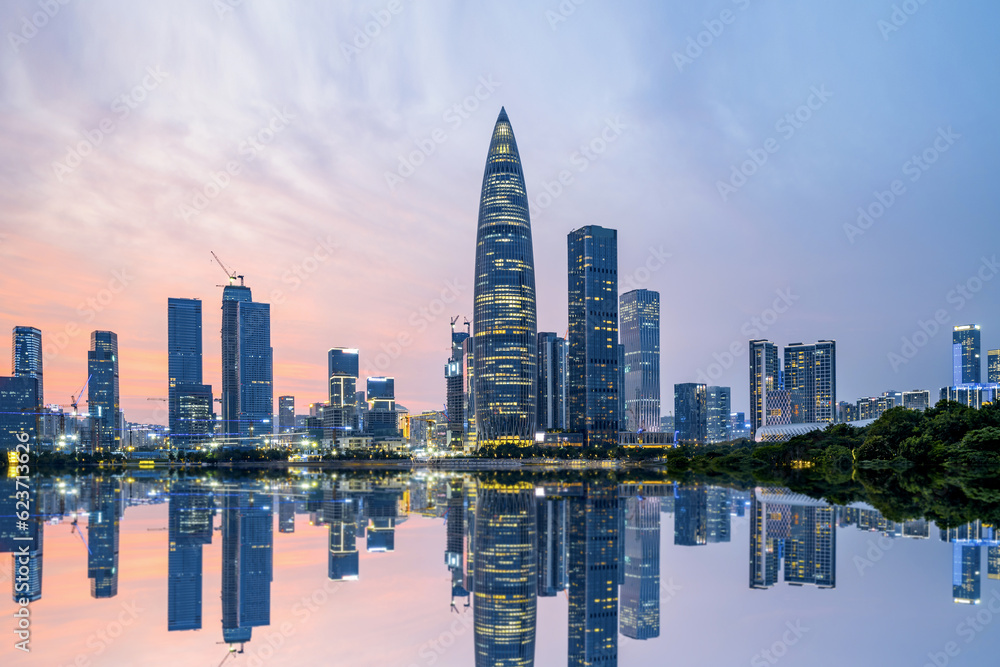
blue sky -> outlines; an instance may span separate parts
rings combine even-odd
[[[991,259],[998,249],[997,154],[998,6],[985,2],[631,2],[440,2],[284,3],[226,0],[161,4],[69,1],[42,19],[36,2],[8,2],[0,10],[0,186],[1,326],[40,325],[50,346],[46,401],[62,403],[83,382],[89,330],[115,329],[122,345],[122,396],[128,419],[161,419],[145,397],[166,395],[166,297],[197,297],[205,300],[206,383],[219,384],[219,284],[225,280],[209,249],[245,276],[257,299],[272,302],[276,395],[295,394],[300,405],[325,399],[325,349],[334,346],[360,347],[368,374],[395,375],[399,401],[412,409],[440,408],[450,316],[471,316],[475,226],[483,167],[495,116],[505,105],[518,140],[533,216],[540,330],[566,331],[566,233],[590,223],[619,229],[619,277],[661,293],[663,414],[672,408],[672,384],[704,378],[733,387],[734,410],[747,409],[747,330],[779,343],[838,340],[838,400],[852,400],[889,389],[938,388],[950,382],[950,325],[971,322],[983,325],[983,349],[1000,347],[1000,320]],[[940,311],[945,326],[903,356],[903,344]],[[868,228],[858,227],[858,208],[877,211]],[[789,306],[774,319],[769,312],[781,292]],[[916,172],[911,158],[926,153],[935,161]],[[969,298],[950,293],[971,280]],[[752,175],[733,181],[734,167]]]

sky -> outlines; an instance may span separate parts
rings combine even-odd
[[[999,5],[985,1],[941,2],[910,0],[647,2],[465,2],[394,0],[350,3],[181,0],[169,3],[5,1],[0,18],[0,330],[26,324],[44,330],[46,403],[68,404],[85,380],[90,330],[108,328],[119,335],[122,404],[128,420],[166,422],[166,380],[166,301],[171,296],[203,299],[205,381],[220,389],[221,286],[228,279],[209,251],[244,278],[257,300],[271,303],[275,396],[293,394],[299,407],[326,399],[326,350],[336,346],[360,348],[362,375],[395,375],[398,402],[411,410],[442,409],[451,317],[470,318],[478,198],[491,132],[501,105],[506,108],[519,144],[531,208],[540,330],[567,331],[566,234],[589,223],[618,229],[620,290],[644,287],[661,293],[661,377],[664,415],[672,410],[672,384],[696,381],[732,386],[734,411],[749,407],[747,340],[761,336],[780,344],[836,339],[839,401],[890,391],[950,385],[950,327],[975,322],[983,327],[983,349],[1000,348],[998,191],[989,174],[998,173]]]

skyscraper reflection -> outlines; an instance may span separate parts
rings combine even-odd
[[[223,639],[230,643],[243,643],[251,640],[253,627],[270,625],[270,585],[273,578],[273,514],[269,496],[259,492],[230,489],[224,496],[222,519],[223,546],[222,581]]]
[[[95,478],[92,484],[93,506],[90,512],[87,529],[89,550],[88,559],[88,577],[91,581],[91,595],[95,598],[110,598],[117,595],[118,587],[118,571],[120,524],[122,511],[121,488],[120,480],[116,478]]]
[[[570,666],[598,664],[613,666],[617,664],[618,606],[618,542],[619,502],[617,485],[606,482],[590,482],[583,484],[583,496],[572,496],[569,501],[569,616],[568,649]]]
[[[751,497],[750,564],[749,584],[751,588],[767,589],[777,583],[781,561],[784,560],[784,577],[787,584],[798,585],[810,584],[823,588],[834,588],[836,584],[836,533],[835,528],[836,508],[823,502],[784,489],[764,488],[758,487]]]
[[[625,500],[625,531],[621,538],[624,543],[624,562],[620,565],[624,571],[624,583],[621,589],[621,634],[630,638],[643,640],[658,637],[660,628],[660,499],[656,497],[634,498]]]
[[[168,524],[169,551],[168,558],[168,631],[193,630],[202,628],[202,545],[211,544],[214,509],[212,495],[199,485],[180,481],[172,486],[169,493]]]
[[[475,663],[478,667],[525,666],[534,664],[537,599],[537,568],[536,499],[533,485],[526,483],[507,484],[480,482],[476,513],[474,607]]]

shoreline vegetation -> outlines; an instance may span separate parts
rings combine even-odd
[[[182,456],[180,460],[158,462],[157,469],[183,473],[259,469],[271,470],[297,466],[360,470],[366,467],[401,470],[426,467],[444,470],[466,471],[493,478],[572,476],[581,479],[596,475],[627,481],[663,481],[719,483],[743,488],[776,485],[836,504],[867,503],[895,522],[924,517],[946,527],[978,520],[1000,526],[1000,405],[992,404],[977,410],[945,400],[923,412],[894,408],[865,428],[839,424],[777,443],[757,443],[747,439],[711,446],[681,445],[673,448],[635,447],[602,450],[573,447],[497,447],[470,457],[421,460],[402,454],[367,450],[326,456],[318,461],[289,461],[287,450],[228,451]],[[45,453],[32,456],[30,468],[35,474],[61,474],[92,471],[95,467],[104,472],[136,470],[136,464],[120,457]]]

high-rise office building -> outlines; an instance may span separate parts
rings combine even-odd
[[[87,529],[88,563],[88,574],[92,598],[111,598],[117,595],[119,572],[119,555],[120,521],[122,513],[121,482],[115,478],[95,478],[92,482],[92,497],[93,507],[89,515]]]
[[[270,304],[248,301],[238,302],[239,336],[237,342],[237,371],[239,383],[239,430],[241,437],[257,440],[273,432],[273,381],[272,350],[270,340]]]
[[[40,330],[34,327],[22,326],[15,326],[12,331],[12,377],[31,377],[37,382],[36,393],[36,430],[41,437],[41,415],[44,404],[43,369],[43,356],[42,335]]]
[[[730,489],[725,487],[709,486],[706,490],[707,534],[706,539],[707,543],[723,543],[730,542],[731,536],[731,512],[733,505]]]
[[[462,344],[464,361],[463,374],[463,414],[464,422],[463,449],[467,452],[474,451],[477,447],[476,411],[475,402],[474,357],[474,339],[468,337]]]
[[[709,386],[706,389],[706,443],[714,444],[732,441],[731,412],[731,387]]]
[[[536,302],[532,240],[528,204],[521,163],[513,131],[505,110],[501,109],[492,137],[483,178],[478,222],[475,266],[473,338],[474,348],[477,442],[479,446],[492,446],[504,443],[534,445],[536,410]]]
[[[214,429],[211,385],[203,385],[202,304],[198,299],[168,298],[168,422],[171,439],[175,446],[183,447],[207,440]]]
[[[981,380],[981,368],[980,353],[981,347],[980,324],[955,326],[953,330],[953,385],[968,384],[979,384]]]
[[[470,331],[455,331],[456,317],[451,324],[451,353],[445,367],[446,389],[446,402],[448,426],[448,444],[451,448],[462,449],[463,445],[465,416],[464,411],[464,369],[465,363],[464,344],[470,337]],[[467,320],[466,325],[471,326]]]
[[[394,377],[367,377],[367,399],[368,407],[365,430],[374,435],[395,435],[398,431],[398,417],[396,409],[394,389]]]
[[[240,404],[239,355],[240,322],[239,313],[239,304],[252,301],[251,289],[242,285],[227,285],[223,290],[221,342],[222,378],[221,407],[222,421],[222,431],[225,436],[234,437],[240,435],[239,418]]]
[[[625,423],[622,430],[635,431],[659,431],[660,425],[660,296],[658,292],[645,289],[636,289],[620,296],[620,314],[621,322],[620,339],[624,349],[624,359],[622,393],[625,404]]]
[[[768,393],[781,389],[780,378],[780,365],[777,347],[774,343],[766,340],[752,340],[749,344],[750,409],[751,437],[755,437],[757,429],[768,424],[767,417],[767,399]]]
[[[360,429],[360,425],[357,404],[357,381],[359,373],[359,351],[354,348],[338,348],[330,348],[328,353],[329,403],[323,412],[323,428],[337,432]]]
[[[476,667],[491,667],[497,665],[522,666],[527,667],[534,664],[537,599],[537,514],[535,490],[531,483],[503,484],[479,482],[475,523],[474,623],[475,661]]]
[[[706,385],[695,383],[674,384],[674,422],[677,433],[678,442],[705,444],[707,440],[708,412]]]
[[[118,340],[116,333],[108,331],[93,331],[91,335],[88,363],[90,378],[88,389],[88,401],[92,432],[92,445],[95,450],[116,451],[121,447],[121,420],[119,386]]]
[[[813,344],[793,343],[784,348],[783,388],[789,392],[790,410],[789,423],[813,423],[818,422],[833,423],[836,419],[836,341],[821,341]]]
[[[584,483],[583,495],[569,497],[569,525],[568,656],[570,665],[617,664],[618,651],[619,583],[619,518],[620,508],[617,485],[606,482]]]
[[[356,385],[359,374],[359,350],[352,348],[343,348],[335,347],[328,350],[329,403],[331,407],[342,407],[354,405],[356,390]]]
[[[930,394],[929,390],[914,390],[912,391],[902,392],[902,407],[911,410],[926,410],[929,406],[929,400]]]
[[[566,341],[552,332],[539,332],[537,343],[537,429],[542,430],[566,430],[566,406],[567,350]]]
[[[285,396],[280,396],[278,402],[278,428],[280,433],[286,433],[295,429],[295,401],[294,396],[287,395]]]
[[[988,547],[988,554],[987,558],[988,568],[988,579],[1000,580],[1000,545],[996,545]]]
[[[24,376],[20,377],[0,377],[0,451],[15,451],[17,444],[22,441],[16,436],[23,432],[29,435],[28,442],[33,446],[38,435],[37,402],[36,394],[38,383],[34,378]]]
[[[620,538],[624,543],[624,558],[620,566],[624,572],[624,583],[621,588],[620,630],[622,635],[630,638],[643,640],[658,637],[660,628],[660,523],[661,505],[659,497],[627,498],[624,515],[626,528]]]
[[[1000,349],[988,350],[987,377],[987,381],[990,383],[1000,383]]]
[[[569,430],[584,434],[586,446],[617,446],[620,427],[619,385],[617,231],[593,225],[575,230],[568,235],[568,263],[569,271],[568,300],[568,366]]]
[[[262,493],[231,488],[224,492],[222,511],[222,612],[223,639],[228,643],[246,642],[251,639],[253,627],[270,625],[270,591],[273,578],[273,514],[270,497]]]

